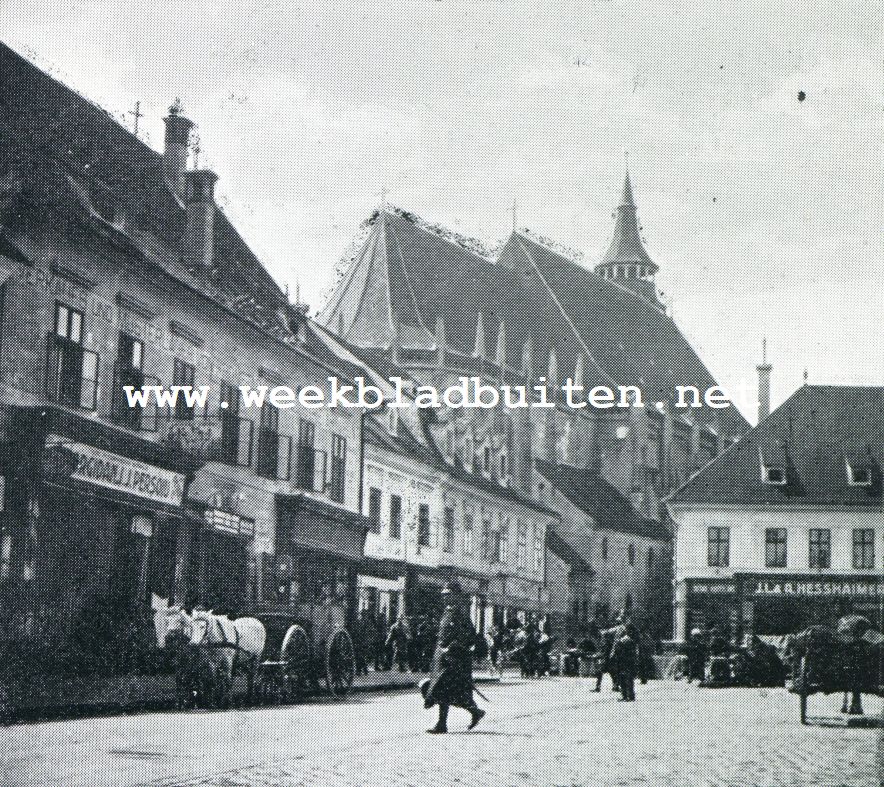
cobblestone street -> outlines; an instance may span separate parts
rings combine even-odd
[[[876,785],[881,784],[881,730],[840,727],[835,697],[813,697],[810,708],[813,724],[803,728],[798,721],[798,699],[784,690],[704,689],[673,682],[654,682],[640,687],[636,704],[620,704],[608,688],[596,695],[587,681],[563,678],[482,686],[489,715],[475,731],[465,732],[467,714],[452,709],[448,736],[429,736],[424,731],[434,721],[413,692],[359,695],[340,703],[325,701],[273,709],[151,714],[22,725],[1,731],[3,766],[0,782],[11,785],[63,784],[70,785],[367,785],[535,784],[568,785]],[[866,701],[868,715],[882,714],[882,702],[872,697]]]

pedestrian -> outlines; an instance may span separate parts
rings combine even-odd
[[[360,644],[361,654],[357,655],[357,674],[368,675],[368,664],[375,661],[376,641],[376,627],[374,621],[372,621],[370,611],[366,609],[362,611],[359,622],[358,629],[358,636]]]
[[[375,671],[384,671],[389,669],[389,662],[386,656],[386,643],[388,630],[386,616],[384,612],[379,612],[375,618],[375,638],[374,663]]]
[[[619,631],[618,627],[606,629],[601,632],[601,643],[598,656],[598,673],[596,677],[596,683],[594,691],[600,693],[605,673],[610,674],[612,681],[612,691],[618,691],[616,672],[613,665],[612,654],[615,642],[615,636]]]
[[[486,633],[486,638],[488,649],[488,657],[490,668],[490,672],[492,676],[496,673],[502,678],[502,663],[501,659],[503,644],[503,633],[500,627],[493,622]],[[500,669],[498,666],[500,662]]]
[[[621,694],[621,701],[635,701],[634,685],[638,669],[638,654],[637,631],[630,625],[626,625],[622,633],[616,641],[612,653],[612,658],[617,676],[617,681]]]
[[[447,733],[447,719],[450,706],[460,707],[469,712],[471,717],[468,729],[474,728],[486,713],[478,707],[473,699],[472,650],[475,641],[476,633],[464,608],[464,598],[459,583],[449,582],[443,591],[446,608],[440,622],[430,677],[422,681],[420,685],[426,709],[438,704],[438,719],[436,725],[427,732],[434,734]]]
[[[398,663],[399,672],[405,672],[407,668],[407,664],[411,640],[411,630],[404,612],[400,612],[398,617],[389,630],[386,642],[386,647],[390,655],[389,658],[391,666],[394,660]]]
[[[694,628],[686,644],[687,670],[687,682],[691,683],[694,679],[701,683],[705,678],[706,646],[703,638],[702,631],[698,628]]]

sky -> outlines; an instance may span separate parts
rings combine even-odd
[[[763,337],[767,337],[775,405],[801,385],[805,368],[810,383],[883,385],[884,265],[881,174],[884,157],[884,15],[881,2],[715,2],[434,0],[286,2],[68,2],[64,5],[18,0],[0,29],[3,41],[132,127],[135,101],[141,102],[140,137],[161,150],[164,114],[176,96],[199,129],[202,165],[219,173],[218,201],[280,284],[296,287],[315,312],[333,280],[333,270],[358,228],[382,199],[465,234],[496,243],[512,230],[514,200],[518,224],[583,252],[588,265],[600,259],[608,245],[627,160],[648,250],[661,269],[657,282],[671,300],[675,320],[723,386],[755,381]]]

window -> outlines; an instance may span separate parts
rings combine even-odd
[[[504,563],[508,563],[509,551],[509,547],[508,543],[509,539],[509,520],[501,520],[501,525],[499,533],[497,557],[499,562]]]
[[[810,529],[809,534],[809,568],[825,569],[830,568],[831,554],[831,531],[828,529]]]
[[[729,567],[729,542],[730,528],[726,527],[708,527],[708,565],[711,567]]]
[[[247,466],[251,465],[253,422],[240,417],[240,392],[230,383],[222,382],[220,386],[220,411],[221,434],[220,457],[222,462],[232,465]]]
[[[517,567],[524,568],[526,564],[527,554],[527,534],[528,528],[526,522],[517,519]]]
[[[848,481],[850,486],[856,486],[867,487],[872,485],[872,472],[870,467],[860,467],[848,466]]]
[[[145,382],[142,370],[143,364],[143,342],[125,333],[120,333],[119,338],[117,363],[115,371],[115,386],[112,395],[112,417],[114,421],[135,431],[141,428],[142,415],[145,409],[140,406],[130,406],[125,390],[126,386],[130,386],[136,391],[140,391]]]
[[[501,453],[499,457],[499,476],[501,480],[505,480],[508,474],[507,457],[506,453]]]
[[[603,561],[608,561],[609,546],[607,537],[603,537],[601,543],[601,552]]]
[[[69,407],[94,410],[97,404],[98,374],[98,354],[82,348],[83,314],[62,304],[56,304],[54,331],[49,338],[47,372],[47,399]]]
[[[484,473],[488,474],[491,470],[491,450],[490,446],[486,445],[483,447],[483,451],[482,468]]]
[[[874,529],[863,529],[853,529],[853,568],[857,569],[870,570],[875,569],[875,533]]]
[[[474,547],[473,540],[473,514],[469,512],[465,512],[463,525],[464,531],[463,535],[464,541],[464,553],[472,555]]]
[[[284,480],[290,477],[290,438],[281,436],[279,432],[279,410],[269,402],[265,402],[261,407],[260,423],[258,439],[256,472],[264,477]]]
[[[344,503],[346,456],[346,440],[343,436],[333,433],[330,468],[329,497],[333,500],[340,503]]]
[[[402,521],[402,500],[400,496],[396,495],[390,495],[390,511],[389,534],[390,538],[401,539],[402,531],[401,525]]]
[[[630,566],[635,566],[636,550],[635,545],[631,542],[628,546],[628,562]]]
[[[769,568],[785,568],[787,563],[787,532],[786,528],[767,528],[765,539],[765,565]]]
[[[778,466],[772,466],[762,465],[762,482],[771,485],[786,485],[786,472],[784,467]]]
[[[431,543],[430,522],[430,513],[428,504],[422,503],[418,507],[418,545],[429,547]]]
[[[481,529],[481,556],[483,560],[489,560],[493,554],[489,550],[491,534],[491,525],[490,516],[483,513]]]
[[[368,512],[367,516],[370,521],[370,526],[371,532],[380,533],[381,492],[381,490],[375,487],[369,487]]]
[[[195,375],[195,366],[176,358],[174,362],[173,377],[173,386],[180,386],[191,391],[194,387]],[[183,392],[179,391],[176,401],[174,413],[176,419],[181,420],[191,420],[194,416],[194,410],[192,406],[188,404]]]
[[[455,532],[454,509],[450,507],[446,507],[444,511],[443,536],[443,547],[444,551],[449,553],[454,551]]]
[[[542,525],[539,523],[534,523],[534,569],[539,572],[543,567],[544,549],[544,533]]]
[[[308,420],[300,419],[296,455],[296,474],[295,483],[299,488],[312,490],[314,486],[316,456],[314,447],[315,443],[315,425]]]

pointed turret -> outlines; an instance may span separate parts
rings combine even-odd
[[[646,296],[651,295],[656,299],[656,295],[653,280],[659,268],[649,256],[642,241],[637,216],[637,210],[628,171],[625,178],[618,208],[612,241],[602,260],[595,268],[596,273],[604,278],[612,279],[631,287]]]

